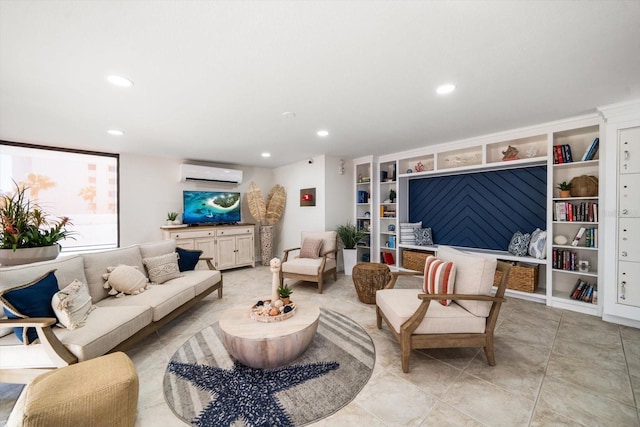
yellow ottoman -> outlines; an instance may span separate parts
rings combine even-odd
[[[137,373],[131,360],[121,351],[65,367],[40,375],[27,385],[16,403],[8,422],[9,426],[50,427],[102,426],[117,427],[134,426],[137,408],[139,386]]]

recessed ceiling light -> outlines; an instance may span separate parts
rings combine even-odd
[[[263,156],[261,157],[267,158],[271,157],[271,154],[267,152],[263,152],[261,155]]]
[[[120,136],[124,135],[125,132],[121,130],[114,129],[110,129],[106,131],[111,135],[116,136]]]
[[[288,118],[295,118],[296,114],[293,112],[283,112],[282,115],[283,117]]]
[[[444,84],[437,87],[436,89],[436,93],[440,95],[443,95],[448,94],[452,92],[456,89],[456,86],[452,84],[448,83],[449,84]]]
[[[321,137],[325,137],[329,135],[329,132],[325,130],[321,130],[317,132],[317,135]]]
[[[134,83],[130,80],[124,77],[116,75],[109,75],[107,78],[108,81],[113,84],[122,87],[132,87]]]

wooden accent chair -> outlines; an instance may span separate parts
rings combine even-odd
[[[483,347],[489,365],[495,366],[494,345],[494,332],[501,304],[506,301],[504,295],[511,266],[507,263],[476,254],[466,253],[452,248],[440,246],[437,251],[438,259],[453,262],[456,269],[454,294],[426,294],[423,289],[393,289],[398,277],[404,275],[419,275],[419,272],[392,272],[391,279],[385,288],[376,292],[376,307],[377,327],[381,330],[383,318],[400,344],[402,369],[406,374],[409,370],[410,353],[412,349],[473,347]],[[496,270],[503,272],[501,281],[494,296],[490,296]],[[445,306],[440,303],[441,300],[451,300],[450,305]]]
[[[337,240],[337,233],[334,231],[325,231],[317,232],[303,231],[301,234],[301,246],[294,248],[284,250],[284,255],[281,263],[280,278],[280,284],[283,285],[285,278],[314,282],[318,283],[318,292],[322,294],[324,277],[332,273],[334,281],[337,280],[337,253],[338,249]],[[290,257],[291,251],[300,251],[298,255],[294,257]]]

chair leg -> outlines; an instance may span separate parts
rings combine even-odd
[[[279,276],[280,282],[280,287],[282,287],[284,283],[284,278],[282,272],[281,272]]]
[[[337,268],[334,268],[333,271],[333,278],[335,282],[337,279]]]
[[[323,275],[320,275],[318,282],[318,293],[321,294],[323,293]]]
[[[402,369],[404,373],[409,373],[410,358],[411,350],[410,335],[405,333],[401,332],[400,341],[401,353],[401,357]]]
[[[382,318],[379,307],[376,306],[376,320],[377,328],[380,329],[382,328]]]
[[[490,366],[494,366],[496,365],[495,358],[493,341],[493,337],[489,337],[487,340],[486,346],[484,348],[485,355]]]

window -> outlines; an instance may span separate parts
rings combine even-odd
[[[116,247],[119,243],[118,188],[118,155],[105,153],[72,150],[10,142],[0,140],[0,193],[6,193],[15,191],[14,182],[29,187],[28,197],[37,201],[44,211],[54,217],[68,216],[73,224],[69,229],[75,232],[75,240],[69,239],[63,240],[61,244],[64,252]]]

